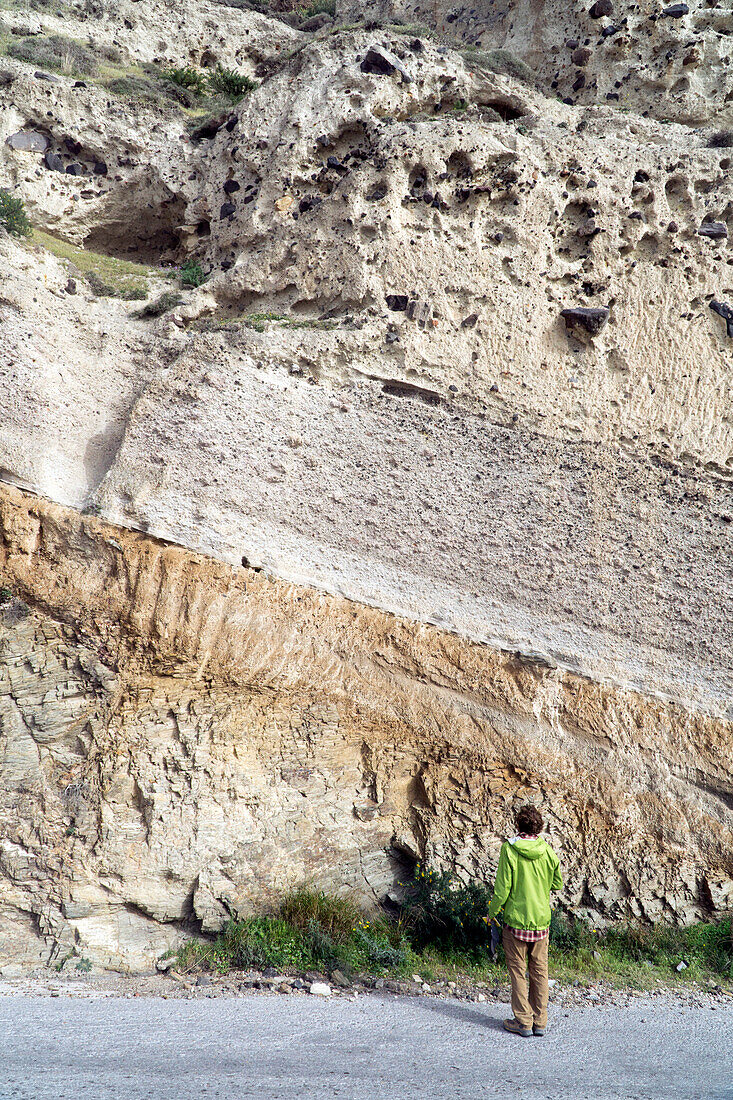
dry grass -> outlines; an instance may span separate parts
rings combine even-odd
[[[33,233],[34,242],[74,268],[78,274],[86,280],[97,295],[121,298],[127,300],[141,300],[147,297],[150,291],[150,278],[166,278],[166,272],[115,257],[83,249],[37,228]]]

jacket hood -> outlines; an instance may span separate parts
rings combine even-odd
[[[509,840],[508,842],[521,857],[530,860],[535,860],[541,857],[545,852],[547,848],[546,842],[542,838],[528,839],[517,836]]]

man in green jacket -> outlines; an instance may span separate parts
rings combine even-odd
[[[550,891],[561,889],[563,883],[556,853],[539,835],[543,828],[543,820],[538,810],[530,805],[524,805],[516,813],[518,835],[502,845],[492,897],[486,919],[489,926],[503,908],[503,944],[512,987],[511,1003],[514,1018],[503,1021],[505,1030],[522,1036],[544,1036],[547,1024],[548,986],[548,955],[550,912]],[[529,968],[529,995],[527,989],[526,972]]]

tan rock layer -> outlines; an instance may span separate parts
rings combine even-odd
[[[189,928],[216,929],[229,913],[250,913],[302,879],[356,891],[372,902],[386,895],[416,855],[468,877],[490,878],[515,805],[529,798],[543,809],[567,877],[562,902],[601,917],[636,916],[685,920],[733,905],[733,732],[730,724],[467,641],[448,633],[210,559],[1,486],[0,491],[0,582],[4,585],[0,656],[0,961],[60,957],[73,950],[109,966],[143,967]]]

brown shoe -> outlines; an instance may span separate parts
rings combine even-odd
[[[544,1036],[546,1031],[546,1027],[541,1027],[535,1024],[532,1029],[533,1035],[540,1037]]]
[[[509,1019],[505,1019],[503,1023],[504,1029],[512,1033],[520,1035],[524,1037],[531,1037],[533,1033],[531,1027],[526,1027],[514,1018]]]

